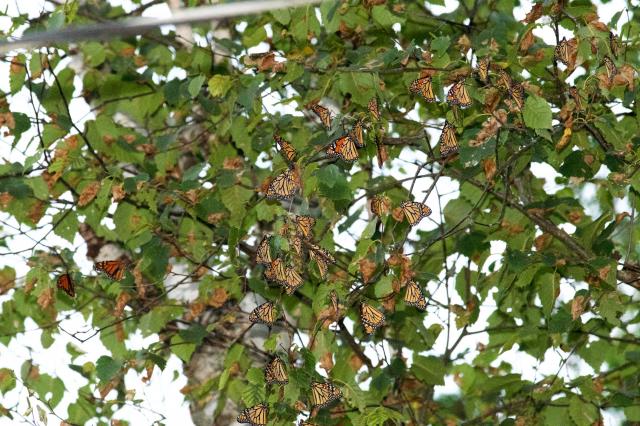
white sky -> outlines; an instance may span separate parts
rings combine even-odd
[[[30,358],[40,367],[40,371],[63,379],[68,390],[65,398],[55,411],[61,417],[66,417],[66,408],[78,388],[86,383],[82,377],[68,368],[69,358],[64,347],[71,342],[86,352],[73,363],[95,362],[101,355],[109,355],[97,337],[81,344],[64,333],[58,335],[53,347],[43,350],[40,344],[40,332],[32,321],[26,328],[31,330],[14,339],[8,348],[0,348],[0,368],[6,367],[18,372],[22,363]],[[135,390],[136,399],[143,399],[142,409],[128,406],[118,411],[114,418],[126,419],[136,425],[146,425],[160,419],[159,412],[166,417],[165,424],[187,426],[192,425],[188,408],[179,390],[187,383],[182,373],[182,363],[173,355],[162,373],[156,368],[151,382],[145,384],[131,371],[126,377],[127,388]],[[517,346],[502,355],[496,363],[507,361],[526,379],[538,380],[545,374],[556,374],[560,361],[568,355],[559,350],[549,350],[543,362],[517,351]],[[379,173],[392,174],[396,177],[413,176],[416,167],[408,163],[425,161],[426,155],[405,149],[399,160]],[[43,7],[44,0],[0,0],[0,10],[7,10],[11,16],[19,10],[31,17],[37,16]],[[34,406],[39,403],[34,398],[30,398],[19,384],[17,389],[4,397],[2,402],[6,407],[18,403],[21,412],[25,413],[30,402]],[[74,259],[84,273],[91,274],[91,266],[86,257],[84,243],[79,236],[74,243],[75,254]],[[592,373],[591,368],[574,357],[561,372],[561,376]],[[533,172],[547,180],[546,188],[552,193],[559,188],[554,182],[555,172],[549,166],[537,165]],[[599,8],[600,20],[606,23],[614,13],[624,8],[623,0],[615,0]],[[18,277],[24,276],[28,269],[21,258],[0,255],[0,268],[8,264],[16,268]],[[26,89],[11,98],[12,110],[33,114],[27,102]],[[437,188],[440,193],[450,193],[442,200],[456,198],[457,184],[446,178],[438,180]],[[0,157],[12,161],[22,161],[22,156],[18,151],[9,151],[10,141],[0,139]],[[71,332],[88,328],[79,314],[74,314],[71,319],[63,322],[62,327]],[[485,329],[486,319],[493,309],[493,303],[490,299],[482,307],[479,320],[471,330]],[[77,121],[80,117],[91,120],[87,105],[77,99],[72,106],[72,114]],[[487,334],[482,333],[465,338],[458,351],[476,347],[477,342],[487,342]],[[165,4],[149,8],[143,15],[150,17],[166,16],[171,13]],[[436,300],[445,301],[444,287],[433,282],[425,283]],[[153,336],[147,339],[135,335],[129,339],[129,347],[141,348],[156,340]],[[446,318],[442,312],[435,313],[432,309],[424,321],[428,326],[434,323],[446,324]],[[457,386],[449,376],[445,385],[436,387],[436,395],[457,392]],[[421,199],[421,195],[432,183],[430,179],[419,179],[414,188],[414,197]],[[8,92],[8,65],[0,62],[0,89]],[[552,32],[548,27],[535,30],[535,34],[551,45],[556,42]],[[526,1],[514,10],[515,19],[523,19],[531,7],[531,1]],[[445,350],[446,334],[444,330],[430,353],[440,354]],[[353,247],[353,240],[347,232],[340,234],[336,233],[336,241],[347,247]],[[505,244],[493,242],[491,246],[492,260],[499,260]],[[578,287],[563,285],[560,300],[569,300]],[[432,7],[435,13],[454,10],[459,2],[447,0],[445,7]],[[70,246],[67,242],[51,234],[45,240],[49,245]],[[31,246],[34,242],[23,237],[14,240],[13,249]],[[435,229],[434,221],[423,220],[411,236],[415,237],[417,230]],[[357,221],[348,232],[359,236],[367,221]],[[440,213],[436,201],[435,191],[427,202],[434,210],[433,218],[438,218]],[[604,422],[609,425],[618,424],[619,415],[608,414]],[[367,354],[377,360],[379,348],[368,347]],[[36,240],[46,233],[47,228],[29,234]],[[427,129],[433,141],[437,141],[439,130]],[[125,8],[132,9],[127,0],[118,0],[111,3],[124,4]],[[48,419],[51,424],[58,424],[60,420],[51,414]],[[452,290],[452,303],[463,303]],[[0,419],[0,426],[14,424],[12,421]],[[0,18],[0,27],[6,27],[8,18]],[[458,331],[454,329],[450,338],[452,342],[456,339]],[[624,14],[619,22],[620,27],[627,19]],[[452,256],[448,261],[450,267],[455,267]],[[0,212],[0,219],[7,220],[7,216]],[[9,297],[0,295],[0,303]],[[17,227],[14,220],[7,221]],[[399,171],[400,167],[404,168],[404,174]],[[458,261],[458,267],[465,263]],[[353,206],[354,211],[361,206]]]

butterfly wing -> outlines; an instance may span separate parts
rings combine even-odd
[[[279,282],[285,288],[285,292],[289,295],[293,294],[299,287],[303,285],[303,279],[296,270],[288,266],[285,270],[285,274],[284,279]]]
[[[269,185],[265,196],[270,199],[287,200],[292,198],[297,193],[300,188],[299,182],[296,177],[296,172],[292,169],[287,169],[273,179]]]
[[[486,83],[488,81],[490,61],[488,57],[484,57],[484,58],[478,60],[476,71],[476,72],[479,77],[481,81]]]
[[[373,120],[379,121],[380,117],[380,110],[379,112],[377,97],[372,97],[368,103],[368,110],[373,118],[375,119]]]
[[[524,89],[521,83],[513,83],[509,91],[510,95],[520,111],[522,109],[524,105]]]
[[[296,229],[297,233],[307,239],[313,236],[312,233],[313,228],[316,222],[315,218],[308,216],[295,216],[294,221],[296,225]]]
[[[272,260],[270,252],[270,242],[271,236],[265,235],[258,246],[256,254],[256,263],[266,265],[271,264]]]
[[[415,80],[411,83],[410,88],[410,92],[415,94],[419,94],[428,102],[436,102],[437,100],[434,94],[432,84],[432,80],[431,76],[427,76]]]
[[[335,264],[335,258],[326,250],[314,244],[309,244],[310,250],[310,258],[315,261],[318,267],[321,278],[325,278],[328,271],[328,264]]]
[[[265,426],[267,423],[268,407],[265,403],[261,403],[252,407],[244,409],[237,417],[237,423],[247,423],[253,426]]]
[[[370,204],[371,212],[375,215],[379,217],[389,212],[389,201],[387,197],[377,195],[371,198]]]
[[[292,144],[285,140],[281,136],[274,134],[273,138],[279,148],[281,153],[285,159],[289,162],[293,162],[297,154],[295,149]]]
[[[455,127],[446,121],[442,132],[439,140],[440,146],[440,153],[442,157],[446,157],[454,154],[458,152],[459,147],[456,135]]]
[[[422,203],[410,201],[406,201],[401,204],[401,208],[411,226],[416,225],[421,219],[430,215],[432,211],[429,207]]]
[[[67,273],[60,275],[57,279],[57,288],[62,290],[66,293],[73,298],[75,297],[75,287],[73,282],[69,274]]]
[[[460,80],[453,85],[450,89],[447,95],[447,102],[452,105],[458,105],[462,108],[470,106],[472,102],[465,85],[464,80]]]
[[[320,118],[321,122],[327,129],[331,127],[331,115],[330,111],[326,108],[318,104],[313,104],[311,107],[312,111]]]
[[[363,148],[365,143],[364,138],[362,122],[358,120],[353,127],[350,135],[352,139],[356,145],[357,148]]]
[[[554,55],[557,60],[565,65],[568,65],[570,61],[570,54],[569,43],[566,39],[566,37],[564,37],[556,47],[555,46]]]
[[[616,59],[617,59],[620,52],[621,47],[619,38],[611,31],[609,31],[609,44],[611,52]]]
[[[363,303],[361,305],[361,320],[363,324],[366,334],[371,334],[378,328],[385,324],[385,318],[383,313],[375,308],[367,304]]]
[[[499,87],[500,85],[503,89],[508,90],[512,85],[512,80],[510,76],[505,70],[499,68],[498,73],[498,79]]]
[[[111,260],[107,261],[102,261],[94,263],[94,268],[96,271],[105,273],[109,278],[116,281],[120,281],[124,276],[126,269],[126,265],[123,261],[117,260]]]
[[[326,152],[331,157],[339,157],[345,161],[350,162],[354,161],[359,158],[356,145],[352,138],[348,135],[344,135],[339,138],[333,142]]]
[[[603,57],[603,62],[609,79],[609,83],[611,83],[616,75],[618,74],[618,70],[616,66],[612,60],[607,56]]]
[[[278,384],[283,385],[288,383],[288,376],[286,372],[284,362],[280,358],[276,357],[270,362],[269,362],[265,368],[265,382],[268,384]]]
[[[251,312],[249,316],[249,320],[253,323],[262,323],[270,326],[275,323],[276,318],[275,305],[271,302],[265,302],[257,307]]]
[[[342,396],[342,392],[336,387],[331,383],[326,383],[312,382],[311,387],[311,406],[322,408],[327,406]]]
[[[426,310],[427,306],[427,302],[425,297],[422,291],[418,285],[415,282],[411,281],[407,284],[404,300],[407,304],[415,307],[421,310]]]

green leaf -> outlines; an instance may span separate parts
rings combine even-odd
[[[542,305],[544,315],[549,316],[553,309],[555,301],[559,293],[559,286],[560,280],[558,275],[554,273],[544,273],[536,276],[536,286]]]
[[[16,384],[16,378],[12,370],[3,367],[0,371],[0,393],[5,394],[15,388]]]
[[[418,355],[414,357],[413,364],[411,368],[412,373],[420,380],[426,383],[434,385],[444,385],[444,376],[446,372],[446,369],[442,359],[432,356],[427,357]]]
[[[204,75],[200,75],[194,78],[193,78],[189,81],[188,88],[188,93],[190,94],[191,98],[194,98],[199,94],[202,87],[206,78]]]
[[[381,26],[386,28],[390,27],[399,22],[403,24],[404,19],[397,16],[391,13],[385,5],[376,5],[371,9],[371,14],[375,22]]]
[[[122,366],[122,362],[116,360],[108,356],[101,356],[96,363],[96,372],[97,376],[101,382],[106,382],[113,378],[120,370]]]
[[[551,108],[545,99],[534,95],[531,95],[526,99],[523,111],[524,120],[527,127],[534,128],[542,128],[544,129],[551,128],[552,122],[552,113]]]
[[[590,426],[600,419],[600,414],[598,409],[592,404],[584,402],[579,397],[574,395],[570,398],[569,407],[569,414],[571,418],[577,426]]]
[[[208,84],[208,89],[211,96],[216,97],[220,97],[225,96],[228,91],[232,86],[232,81],[230,76],[226,75],[214,75],[209,79]]]

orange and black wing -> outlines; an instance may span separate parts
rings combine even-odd
[[[284,362],[277,356],[266,365],[265,370],[265,382],[268,384],[278,384],[283,385],[288,383],[288,375],[287,375]]]
[[[311,382],[311,405],[314,407],[322,408],[327,406],[338,399],[342,396],[342,392],[336,386],[330,383]]]
[[[446,157],[453,154],[458,153],[459,147],[456,135],[456,128],[447,121],[446,121],[444,126],[439,140],[440,146],[440,151],[441,157]]]
[[[383,313],[377,309],[368,304],[362,303],[360,308],[360,315],[363,326],[367,334],[372,334],[377,329],[385,324],[385,318]]]
[[[298,180],[297,175],[294,169],[288,169],[275,177],[270,183],[267,189],[266,197],[271,199],[286,200],[290,199],[297,193],[300,188],[300,184]]]
[[[490,60],[487,56],[478,60],[476,70],[475,70],[480,80],[485,83],[488,81],[489,76]]]
[[[271,236],[265,235],[258,246],[256,254],[256,263],[267,265],[271,264],[272,260],[270,250],[270,244]]]
[[[577,111],[578,110],[582,110],[581,98],[578,90],[577,87],[573,86],[569,88],[569,93],[573,99],[575,103]]]
[[[432,84],[432,80],[431,76],[427,76],[414,80],[409,87],[410,92],[415,94],[419,94],[428,102],[437,102],[437,99],[434,94]]]
[[[566,39],[566,37],[564,37],[555,48],[554,53],[555,59],[567,66],[570,62],[570,48],[569,43]]]
[[[464,108],[470,106],[472,102],[465,85],[463,79],[453,84],[449,91],[447,95],[447,102],[451,105],[457,105]]]
[[[60,275],[57,279],[57,288],[62,290],[66,293],[73,298],[75,297],[75,286],[71,277],[68,273]]]
[[[311,259],[315,261],[318,266],[319,271],[321,278],[325,278],[328,271],[328,265],[337,263],[335,259],[328,251],[323,248],[319,246],[314,244],[309,244],[309,254]]]
[[[621,49],[621,46],[619,38],[611,31],[609,33],[609,44],[611,52],[616,59],[617,59]]]
[[[379,110],[377,97],[373,96],[368,103],[368,110],[371,115],[374,119],[374,120],[379,121],[380,119],[380,112]]]
[[[499,86],[503,88],[505,90],[509,90],[509,89],[512,85],[512,81],[511,77],[505,70],[500,68],[497,73],[498,73],[498,82]]]
[[[358,120],[353,127],[351,131],[350,135],[356,145],[357,148],[363,148],[365,144],[364,137],[362,121]]]
[[[242,411],[237,417],[237,423],[247,423],[251,426],[263,426],[267,425],[267,418],[269,409],[267,403],[263,403],[247,408]]]
[[[616,66],[612,60],[607,56],[606,55],[603,59],[603,63],[606,69],[607,74],[610,83],[613,81],[614,77],[618,74],[618,70]]]
[[[522,83],[513,83],[509,89],[509,93],[519,110],[522,110],[524,105],[524,89]]]
[[[313,237],[313,228],[316,222],[315,218],[310,216],[300,215],[296,215],[294,221],[296,225],[296,230],[298,234],[302,236],[306,239]]]
[[[381,216],[388,213],[390,205],[389,204],[389,199],[385,196],[381,196],[377,195],[372,197],[370,201],[370,205],[371,211],[375,216]]]
[[[407,304],[415,307],[421,310],[426,310],[427,306],[427,301],[420,287],[414,282],[410,281],[407,285],[404,300]]]
[[[344,135],[334,141],[329,147],[326,152],[328,156],[333,157],[339,157],[345,161],[350,162],[357,160],[359,157],[356,144],[352,138],[348,135]]]
[[[111,279],[116,281],[120,281],[124,276],[127,266],[123,261],[119,260],[112,260],[108,261],[102,261],[94,263],[94,270],[105,273]]]
[[[294,161],[296,157],[297,153],[295,149],[292,144],[285,140],[281,136],[274,134],[273,138],[281,153],[286,160],[290,163]]]
[[[271,302],[265,302],[257,307],[251,312],[249,316],[249,320],[253,323],[261,323],[266,325],[271,326],[275,323],[276,319],[276,312],[275,305]]]
[[[415,225],[423,218],[429,216],[432,212],[430,208],[423,203],[410,201],[406,201],[401,204],[401,208],[404,214],[411,226]]]
[[[290,267],[286,267],[284,273],[284,278],[278,282],[285,288],[285,292],[290,295],[294,293],[299,287],[303,285],[304,281],[298,272],[294,268]]]
[[[330,110],[318,104],[314,104],[309,108],[320,118],[322,125],[328,129],[331,127],[331,115]]]

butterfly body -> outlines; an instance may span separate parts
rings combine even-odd
[[[421,310],[426,310],[427,306],[427,302],[425,297],[420,287],[414,282],[410,281],[407,285],[404,300],[408,305],[413,306]]]
[[[320,119],[324,127],[328,129],[331,127],[331,115],[330,110],[318,104],[311,104],[310,108]]]
[[[571,52],[569,41],[566,40],[566,37],[563,38],[555,48],[554,52],[554,56],[556,60],[568,66],[571,60],[570,56]]]
[[[266,197],[270,199],[285,200],[291,199],[300,189],[300,185],[296,170],[292,168],[289,168],[275,177],[270,183],[266,192]]]
[[[256,263],[260,264],[267,265],[271,264],[272,260],[270,250],[270,244],[271,236],[265,235],[258,246],[256,253]]]
[[[127,264],[123,261],[119,260],[111,260],[107,261],[100,261],[94,263],[94,270],[105,273],[109,278],[116,281],[120,281],[124,276],[125,272],[127,268]]]
[[[284,385],[288,383],[288,375],[287,375],[284,362],[279,357],[275,357],[266,365],[265,370],[265,382],[268,384],[275,384]]]
[[[297,234],[307,239],[311,238],[313,235],[313,228],[316,222],[316,219],[310,216],[300,215],[296,215],[294,219],[294,223],[296,224],[296,230]]]
[[[68,273],[60,275],[57,279],[56,284],[57,282],[57,288],[62,290],[66,293],[73,298],[75,297],[75,286],[71,277]]]
[[[341,390],[331,383],[311,382],[311,406],[322,408],[327,406],[338,399],[341,398],[342,394]]]
[[[455,154],[459,151],[459,147],[456,135],[456,128],[447,121],[446,120],[441,135],[439,139],[440,147],[440,151],[441,157],[446,157]]]
[[[457,105],[463,108],[470,106],[472,102],[465,85],[463,79],[453,84],[453,85],[449,90],[446,100],[451,105]]]
[[[267,403],[263,403],[244,409],[237,417],[237,423],[247,423],[252,426],[263,426],[267,425],[267,418],[269,409]]]
[[[360,315],[362,323],[366,333],[370,334],[374,333],[377,329],[385,324],[385,317],[383,313],[377,309],[372,306],[365,303],[362,303],[360,307]]]
[[[480,80],[485,83],[488,82],[489,76],[490,60],[487,56],[483,58],[479,59],[477,63],[476,72]]]
[[[406,201],[401,204],[401,208],[410,225],[413,226],[420,222],[421,219],[428,216],[432,213],[431,209],[423,203],[411,201]]]
[[[292,144],[285,140],[280,136],[278,134],[274,134],[273,137],[275,142],[284,158],[290,163],[294,161],[296,157],[297,153],[295,149]]]
[[[275,305],[271,302],[265,302],[257,307],[251,312],[249,316],[249,320],[253,323],[260,323],[265,324],[271,326],[275,323],[276,319],[276,312]]]
[[[327,148],[326,152],[328,156],[333,157],[337,157],[347,162],[352,162],[358,159],[359,157],[357,150],[357,146],[355,142],[351,136],[347,135],[344,135],[332,142],[332,144]]]

